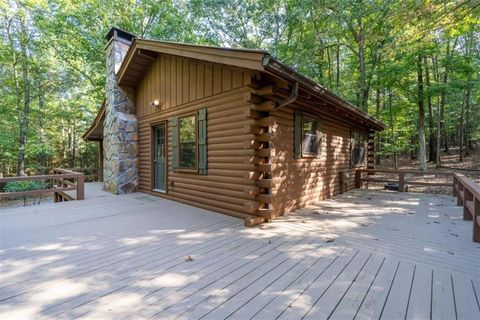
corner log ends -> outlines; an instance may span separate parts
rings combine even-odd
[[[250,160],[255,166],[255,171],[247,173],[247,178],[255,181],[254,188],[249,188],[244,192],[254,196],[255,201],[247,201],[244,206],[247,212],[255,216],[257,219],[245,219],[245,226],[252,226],[266,221],[270,221],[275,217],[272,190],[273,183],[271,158],[276,153],[271,142],[276,130],[276,119],[269,113],[277,107],[277,103],[266,98],[264,96],[272,93],[272,86],[266,86],[245,94],[244,101],[250,104],[250,108],[246,109],[244,114],[247,118],[254,119],[254,124],[245,126],[245,132],[254,135],[253,139],[245,142],[245,148],[249,148],[254,150],[254,157]]]

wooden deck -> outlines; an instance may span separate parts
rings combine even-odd
[[[456,207],[453,197],[357,190],[257,228],[245,228],[241,220],[140,193],[116,197],[98,190],[99,184],[86,184],[86,200],[0,210],[1,238],[0,319],[10,319],[263,319],[480,319],[480,245],[471,241],[472,221],[463,221],[461,208]]]

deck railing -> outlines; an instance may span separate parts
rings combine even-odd
[[[433,175],[438,176],[449,177],[453,175],[451,172],[433,171],[399,170],[380,170],[364,169],[360,169],[355,171],[355,188],[362,188],[362,182],[368,182],[393,183],[398,184],[398,192],[405,192],[405,186],[407,185],[429,186],[435,186],[452,187],[452,182],[426,182],[422,181],[406,180],[406,175],[422,176],[427,175]],[[374,176],[377,173],[398,175],[398,179],[379,178]],[[366,177],[364,177],[363,173],[367,173]]]
[[[99,181],[99,172],[98,168],[80,168],[76,167],[78,168],[66,168],[62,169],[65,170],[74,172],[79,173],[83,173],[85,178],[85,181],[89,182],[94,181]]]
[[[0,178],[0,183],[5,183],[19,181],[51,181],[50,187],[47,187],[43,189],[23,191],[5,192],[0,193],[0,200],[14,198],[24,196],[35,196],[53,193],[54,195],[54,202],[57,202],[73,200],[84,200],[84,182],[85,178],[84,175],[85,174],[57,168],[53,170],[53,174],[47,175],[24,176]],[[66,191],[76,191],[74,197]]]
[[[424,171],[404,170],[400,171],[392,170],[376,170],[360,169],[355,171],[355,188],[361,188],[363,182],[393,183],[398,185],[398,192],[404,192],[407,185],[434,186],[453,187],[453,196],[457,197],[457,206],[463,206],[463,220],[473,220],[473,241],[480,243],[480,185],[461,174],[451,172],[431,171]],[[405,177],[407,174],[417,176],[433,175],[447,177],[453,177],[453,181],[448,183],[417,181],[409,180],[407,182]],[[376,173],[388,174],[398,176],[398,179],[375,177]]]
[[[457,197],[457,206],[463,206],[463,220],[473,220],[473,241],[480,243],[480,185],[479,185],[470,179],[461,174],[456,174],[456,172],[453,176],[453,195]]]

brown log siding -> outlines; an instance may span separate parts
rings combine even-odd
[[[340,171],[350,171],[350,127],[334,122],[311,110],[306,110],[311,114],[318,115],[321,120],[322,141],[321,146],[321,157],[308,157],[300,159],[294,159],[294,109],[290,107],[272,113],[278,123],[273,141],[276,156],[272,158],[273,170],[273,175],[276,182],[275,187],[271,190],[274,197],[274,208],[277,216],[306,206],[320,200],[334,196],[341,192],[340,179]],[[354,174],[350,173],[348,177],[348,189],[352,189],[354,185]]]
[[[140,191],[157,195],[199,207],[240,217],[252,214],[247,205],[263,199],[258,193],[259,184],[253,178],[261,167],[254,165],[256,153],[251,145],[256,136],[247,128],[256,124],[255,120],[247,117],[255,106],[245,101],[245,93],[254,91],[248,85],[255,72],[247,70],[166,55],[161,55],[152,64],[137,87],[136,103],[139,122],[139,177]],[[340,170],[350,170],[350,127],[346,119],[340,119],[327,110],[320,111],[301,107],[322,119],[322,156],[318,158],[294,159],[294,119],[292,107],[287,107],[272,114],[277,124],[271,143],[275,156],[271,158],[273,188],[271,190],[274,211],[277,216],[334,195],[340,192]],[[207,108],[207,131],[208,175],[182,172],[172,173],[172,129],[169,123],[172,117],[191,113],[202,108]],[[162,121],[167,121],[167,164],[167,194],[152,192],[152,126]],[[348,189],[354,187],[354,174],[349,174]],[[160,107],[151,106],[152,100],[160,100]]]
[[[253,200],[253,196],[246,192],[244,188],[254,185],[254,181],[247,178],[249,172],[254,171],[254,166],[250,161],[254,151],[247,147],[247,142],[253,138],[252,134],[245,132],[245,126],[253,123],[252,119],[245,118],[244,112],[250,107],[244,100],[244,93],[250,90],[247,86],[250,76],[249,71],[161,55],[152,65],[137,88],[137,114],[139,121],[139,184],[140,191],[165,197],[207,209],[242,217],[247,213],[244,207],[244,202]],[[172,169],[172,128],[169,124],[173,116],[180,116],[194,112],[202,108],[207,108],[207,133],[208,175],[201,175],[194,173],[180,172],[174,173]],[[168,134],[167,145],[167,194],[152,192],[153,186],[152,175],[153,171],[152,158],[152,126],[162,121],[166,121]],[[160,107],[156,108],[151,105],[152,100],[160,100]]]

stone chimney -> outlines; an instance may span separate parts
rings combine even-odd
[[[106,96],[104,130],[104,174],[103,189],[115,194],[123,194],[137,191],[138,187],[138,125],[135,110],[135,94],[134,89],[119,87],[116,75],[135,35],[113,27],[108,33],[106,37],[108,42],[105,49],[106,55],[106,81],[105,90]]]

